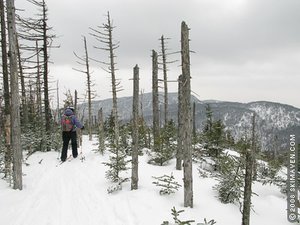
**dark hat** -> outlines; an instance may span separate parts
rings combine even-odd
[[[69,109],[73,111],[74,113],[74,107],[72,106],[68,106],[67,109]]]

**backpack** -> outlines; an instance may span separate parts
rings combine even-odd
[[[62,122],[62,130],[65,131],[69,132],[73,130],[74,125],[73,123],[72,116],[63,115]]]

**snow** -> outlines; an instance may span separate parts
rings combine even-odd
[[[217,193],[211,188],[218,182],[211,178],[200,178],[197,169],[198,165],[194,164],[193,170],[194,182],[194,208],[183,208],[183,188],[174,194],[167,196],[159,196],[159,188],[154,185],[152,176],[170,175],[172,172],[177,182],[182,183],[182,171],[175,170],[175,160],[170,161],[169,165],[163,167],[147,164],[147,154],[139,157],[139,190],[130,191],[130,182],[125,183],[122,190],[112,194],[107,194],[107,188],[112,185],[105,177],[106,168],[102,163],[108,161],[108,153],[103,156],[93,150],[97,148],[94,141],[88,141],[88,137],[84,135],[83,152],[86,160],[82,162],[78,158],[58,166],[58,152],[35,153],[27,161],[30,165],[23,167],[24,176],[23,181],[24,187],[22,191],[14,190],[1,178],[0,183],[0,224],[11,225],[131,225],[159,225],[166,220],[172,221],[171,209],[174,205],[177,210],[186,210],[179,216],[182,220],[193,219],[197,222],[203,222],[204,218],[217,220],[217,225],[241,225],[241,215],[239,211],[239,206],[231,204],[223,204],[215,197]],[[258,196],[253,196],[254,210],[251,215],[251,225],[288,225],[286,218],[286,200],[277,187],[268,185],[264,186],[255,182],[253,189]],[[126,177],[131,175],[129,170]]]

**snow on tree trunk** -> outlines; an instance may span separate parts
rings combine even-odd
[[[183,164],[184,176],[183,181],[184,179],[184,207],[193,207],[193,189],[192,166],[192,132],[191,109],[191,105],[190,101],[191,97],[190,71],[189,38],[189,29],[185,22],[182,22],[181,27],[181,48],[182,70],[182,106],[181,111],[182,109],[184,117],[183,124],[183,142],[182,140],[183,148]]]
[[[133,84],[134,82],[133,89],[133,107],[132,111],[133,115],[132,130],[132,167],[131,186],[131,190],[134,190],[138,189],[138,161],[139,141],[139,127],[138,123],[139,119],[139,68],[137,64],[134,68],[134,73]]]
[[[14,0],[7,0],[7,15],[8,29],[9,49],[10,73],[11,95],[11,131],[12,137],[11,144],[13,152],[13,178],[14,184],[12,188],[22,190],[22,155],[21,140],[20,117],[20,113],[19,106],[20,108],[19,97],[18,67],[17,56],[17,38],[15,18],[15,11]]]
[[[159,152],[160,150],[160,131],[159,122],[160,124],[159,117],[159,107],[158,88],[158,65],[157,58],[158,56],[156,51],[154,50],[152,50],[152,97],[153,117],[153,130],[154,146],[154,150],[155,152]]]

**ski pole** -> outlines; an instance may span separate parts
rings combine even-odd
[[[79,148],[81,148],[80,152],[81,156],[81,161],[83,162],[84,159],[85,161],[85,157],[84,157],[82,152],[83,146],[83,139],[82,130],[80,130],[80,139],[81,147]]]

